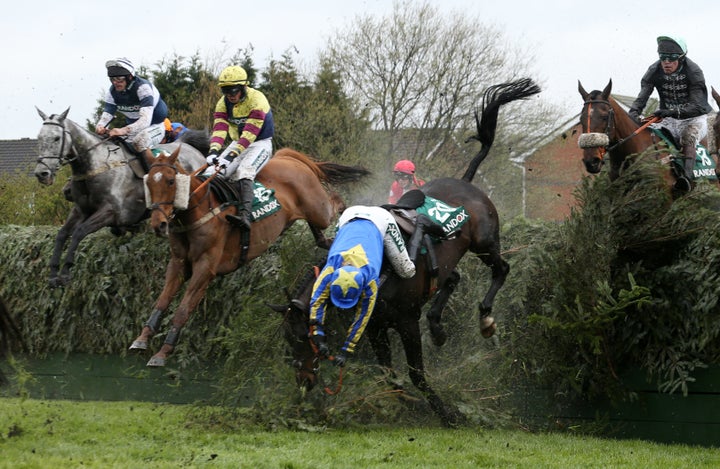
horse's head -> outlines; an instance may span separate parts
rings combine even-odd
[[[172,154],[161,153],[155,157],[146,149],[146,158],[152,161],[148,174],[144,177],[146,204],[151,211],[150,222],[152,228],[158,236],[167,236],[169,232],[169,223],[175,215],[175,209],[186,209],[189,197],[190,183],[190,176],[183,173],[182,169],[178,167],[177,162],[181,147],[177,147]]]
[[[296,383],[304,393],[311,390],[318,383],[318,368],[320,357],[311,342],[309,337],[308,314],[307,307],[300,300],[294,300],[284,305],[267,305],[273,310],[283,315],[283,322],[282,326],[284,337],[290,349],[292,357],[292,364],[295,371]]]
[[[72,138],[70,133],[66,126],[66,118],[70,108],[59,115],[52,115],[48,116],[39,109],[35,108],[44,121],[38,136],[38,161],[34,173],[40,183],[46,185],[50,185],[54,183],[55,176],[61,165],[67,162],[68,158],[72,153]]]
[[[578,144],[583,151],[583,162],[587,171],[592,174],[600,172],[604,162],[604,157],[611,141],[617,140],[616,135],[615,118],[613,109],[609,100],[612,87],[611,79],[603,91],[586,92],[582,85],[578,81],[578,89],[584,101],[583,107],[580,117],[582,132],[578,140]]]
[[[306,272],[304,276],[299,280],[297,289],[292,295],[288,295],[288,303],[277,305],[267,304],[270,308],[282,315],[283,319],[282,327],[285,339],[290,349],[292,360],[292,365],[295,370],[296,383],[304,393],[310,390],[318,384],[318,376],[320,356],[309,337],[309,303],[318,270],[316,266]],[[324,259],[316,265],[324,265]]]

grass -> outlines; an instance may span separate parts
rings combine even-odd
[[[134,402],[51,401],[0,397],[0,468],[120,468],[137,467],[160,468],[194,467],[249,468],[324,468],[347,467],[362,468],[431,467],[474,468],[480,467],[585,468],[686,468],[719,467],[720,455],[717,449],[678,445],[666,445],[642,441],[602,439],[566,434],[534,434],[517,430],[488,430],[480,428],[446,429],[439,428],[367,427],[346,430],[311,428],[306,431],[264,428],[253,424],[251,414],[247,415],[247,423],[219,424],[226,412],[222,409]]]

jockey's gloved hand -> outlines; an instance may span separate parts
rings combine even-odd
[[[667,109],[657,109],[653,114],[654,116],[662,118],[668,117],[672,117],[676,115],[676,111],[671,110]]]
[[[215,150],[211,150],[208,155],[207,154],[206,160],[209,165],[217,165],[219,161],[219,155],[217,151]]]
[[[325,335],[312,335],[311,338],[318,350],[318,354],[324,357],[330,357],[330,351],[325,340]]]
[[[336,355],[335,355],[333,363],[336,366],[340,367],[344,367],[347,361],[347,357],[344,353],[340,353]]]

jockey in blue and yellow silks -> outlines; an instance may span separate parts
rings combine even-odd
[[[346,340],[335,360],[336,365],[343,366],[346,360],[346,354],[353,352],[370,319],[377,297],[379,276],[385,254],[396,272],[403,278],[409,278],[415,275],[415,266],[408,256],[401,233],[392,215],[384,208],[372,206],[353,206],[346,209],[338,221],[338,231],[330,248],[327,261],[315,283],[310,301],[310,310],[311,338],[316,344],[321,354],[329,355],[329,350],[325,342],[324,328],[326,308],[329,300],[339,309],[349,309],[357,305],[355,318],[348,331]]]

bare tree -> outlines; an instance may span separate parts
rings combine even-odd
[[[376,129],[394,132],[401,129],[422,129],[421,135],[428,139],[424,151],[441,140],[448,139],[455,132],[472,126],[472,113],[483,91],[488,85],[519,76],[524,67],[515,50],[509,53],[501,32],[495,27],[483,24],[478,19],[459,12],[443,14],[429,4],[410,1],[397,1],[390,16],[378,18],[370,16],[358,17],[351,26],[340,31],[330,40],[324,54],[339,70],[354,101],[367,110]]]

